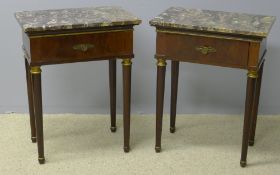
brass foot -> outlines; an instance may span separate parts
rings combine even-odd
[[[39,164],[44,164],[45,162],[45,158],[38,158]]]
[[[240,161],[240,165],[242,168],[246,167],[247,164],[246,161]]]
[[[128,153],[130,150],[130,148],[125,146],[124,148],[123,148],[125,153]]]
[[[118,128],[114,127],[110,127],[111,132],[116,132],[116,129]]]
[[[175,127],[170,127],[170,133],[175,133],[176,129]]]
[[[254,146],[254,140],[249,140],[249,146]]]
[[[160,153],[161,151],[161,147],[157,147],[156,145],[155,149],[156,153]]]
[[[36,143],[36,137],[31,137],[31,139],[32,143]]]

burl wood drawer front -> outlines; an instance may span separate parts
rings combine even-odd
[[[195,36],[178,34],[157,32],[157,55],[163,55],[168,59],[206,64],[230,67],[245,68],[247,67],[248,60],[249,46],[249,42],[245,41],[232,40],[200,36]]]
[[[30,42],[31,64],[51,64],[67,62],[74,62],[78,61],[100,59],[104,58],[129,56],[133,55],[133,30],[128,30],[126,31],[122,31],[87,33],[69,35],[38,37],[31,37]]]

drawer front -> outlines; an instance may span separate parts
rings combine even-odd
[[[128,30],[126,31],[114,31],[110,32],[88,33],[75,34],[39,37],[31,37],[30,42],[31,64],[35,65],[38,64],[51,64],[82,61],[103,59],[108,58],[120,58],[133,55],[133,30]]]
[[[233,40],[199,36],[184,35],[180,34],[166,33],[157,32],[157,56],[164,56],[168,59],[206,64],[228,67],[246,68],[248,63],[249,43],[250,42],[244,41]]]

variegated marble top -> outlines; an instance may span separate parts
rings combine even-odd
[[[21,26],[24,32],[30,32],[62,30],[63,29],[81,29],[95,27],[113,26],[132,25],[136,25],[141,23],[141,20],[129,12],[119,7],[106,6],[104,7],[94,7],[80,8],[62,9],[50,10],[28,11],[24,11],[15,13],[15,17]]]
[[[192,30],[213,32],[224,33],[236,34],[253,36],[262,37],[266,37],[269,33],[272,26],[276,19],[276,17],[271,16],[255,15],[240,13],[225,12],[219,11],[215,11],[195,9],[188,9],[181,7],[171,7],[150,21],[151,26],[174,28]]]

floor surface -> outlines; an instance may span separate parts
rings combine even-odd
[[[131,149],[130,153],[124,153],[122,148],[123,138],[122,117],[118,115],[117,122],[118,129],[116,133],[111,133],[109,129],[110,121],[108,115],[78,115],[72,114],[44,115],[44,122],[45,150],[46,162],[43,166],[37,163],[37,146],[30,139],[29,117],[25,114],[9,114],[0,116],[0,175],[61,175],[65,174],[70,175],[100,175],[135,175],[182,175],[248,175],[280,175],[280,116],[260,116],[258,121],[255,146],[249,147],[248,158],[248,167],[240,168],[239,164],[241,147],[243,120],[243,116],[203,115],[178,115],[177,120],[177,131],[173,134],[169,133],[169,118],[165,115],[163,123],[162,152],[156,154],[154,150],[155,132],[155,116],[151,115],[143,116],[132,115],[131,124]]]

